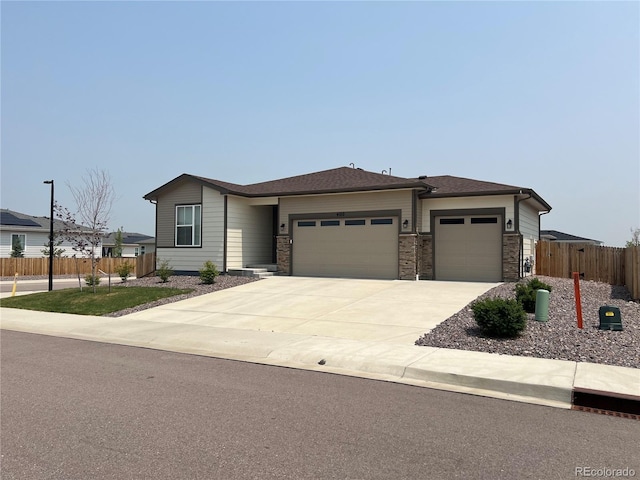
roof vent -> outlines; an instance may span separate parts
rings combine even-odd
[[[424,180],[428,178],[427,177],[426,175],[422,175],[418,177],[420,180]]]

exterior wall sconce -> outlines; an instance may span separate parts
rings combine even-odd
[[[285,225],[283,222],[280,226],[280,231],[283,232],[285,231]]]
[[[409,221],[406,219],[405,219],[402,224],[403,229],[407,229],[409,225]]]
[[[507,230],[511,230],[513,225],[513,223],[511,219],[510,218],[507,222],[506,227],[507,225]]]

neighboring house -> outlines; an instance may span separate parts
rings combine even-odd
[[[540,240],[546,240],[556,242],[569,243],[582,244],[586,244],[599,246],[603,244],[602,241],[590,239],[569,234],[557,231],[558,230],[540,230]]]
[[[138,233],[122,232],[122,257],[135,257],[147,253],[151,253],[155,251],[155,239],[150,236]],[[112,257],[116,244],[116,238],[117,232],[111,232],[104,238],[102,248],[102,257]]]
[[[43,250],[48,249],[49,241],[50,221],[49,217],[37,217],[6,209],[0,209],[0,257],[10,257],[16,243],[20,243],[23,250],[23,257],[27,258],[44,257]],[[58,239],[54,239],[54,249],[64,249],[62,256],[69,257],[79,253],[73,250],[73,245],[65,240],[59,245],[55,245]],[[64,223],[60,220],[54,219],[54,234],[64,228]],[[98,253],[102,246],[98,245]],[[78,227],[82,229],[87,227]]]
[[[222,272],[258,264],[276,264],[280,274],[302,276],[324,276],[413,280],[512,281],[522,277],[525,258],[533,256],[539,235],[539,214],[552,208],[532,189],[450,176],[404,178],[370,172],[355,168],[342,167],[314,173],[249,185],[240,185],[187,174],[183,174],[145,195],[145,199],[156,204],[156,249],[158,261],[167,260],[177,273],[196,273],[206,260],[212,260]]]

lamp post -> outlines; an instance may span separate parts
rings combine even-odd
[[[51,184],[50,216],[49,244],[49,266],[48,287],[48,291],[53,291],[53,269],[54,247],[54,221],[53,217],[54,215],[54,180],[48,180],[43,182],[45,184]]]

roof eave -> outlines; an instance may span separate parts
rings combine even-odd
[[[436,198],[470,197],[473,196],[485,196],[508,195],[513,195],[530,194],[532,198],[538,202],[543,207],[543,211],[551,211],[552,207],[533,190],[528,188],[521,188],[523,189],[509,190],[498,190],[475,192],[453,192],[449,193],[425,192],[419,195],[419,199]]]

